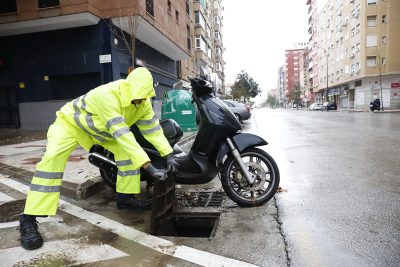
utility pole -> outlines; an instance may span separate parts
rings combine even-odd
[[[380,53],[378,50],[378,61],[379,59],[378,65],[379,75],[380,87],[380,91],[381,99],[380,97],[381,105],[381,110],[384,111],[383,99],[383,95],[382,90],[383,92],[382,83],[382,77],[381,62],[382,64]]]
[[[323,49],[326,54],[326,61],[327,77],[326,92],[326,99],[324,100],[328,101],[328,92],[329,84],[329,80],[328,75],[329,77],[328,64],[328,51],[327,53],[326,49],[323,48]]]

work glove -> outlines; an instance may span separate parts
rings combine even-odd
[[[155,168],[151,163],[146,169],[146,170],[149,174],[151,176],[156,180],[163,181],[165,181],[167,177],[167,171],[164,169],[159,169]]]
[[[179,165],[174,158],[173,154],[172,153],[166,156],[167,164],[167,168],[168,170],[172,170],[174,172],[178,170],[179,166]]]

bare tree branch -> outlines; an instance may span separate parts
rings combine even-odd
[[[131,66],[134,67],[135,55],[135,51],[136,37],[137,31],[143,18],[139,14],[135,14],[131,11],[124,15],[121,8],[119,11],[120,14],[119,17],[112,20],[111,18],[109,25],[110,30],[115,36],[124,41],[125,46],[131,56]]]

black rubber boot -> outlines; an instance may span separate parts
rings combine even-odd
[[[43,239],[41,235],[38,231],[38,223],[35,216],[22,214],[24,215],[20,215],[20,216],[19,220],[20,224],[18,228],[20,232],[21,238],[21,243],[22,247],[28,250],[31,250],[39,248],[43,245]]]
[[[152,204],[150,200],[140,200],[131,195],[128,197],[117,197],[116,204],[117,208],[120,209],[136,209],[151,210],[152,208]]]

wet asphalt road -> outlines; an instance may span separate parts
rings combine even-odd
[[[277,160],[281,174],[281,185],[286,192],[277,195],[278,208],[289,250],[290,266],[400,266],[400,113],[386,113],[376,114],[365,112],[328,112],[275,109],[255,109],[251,120],[245,123],[246,131],[258,134],[266,139],[270,144],[264,148]]]

